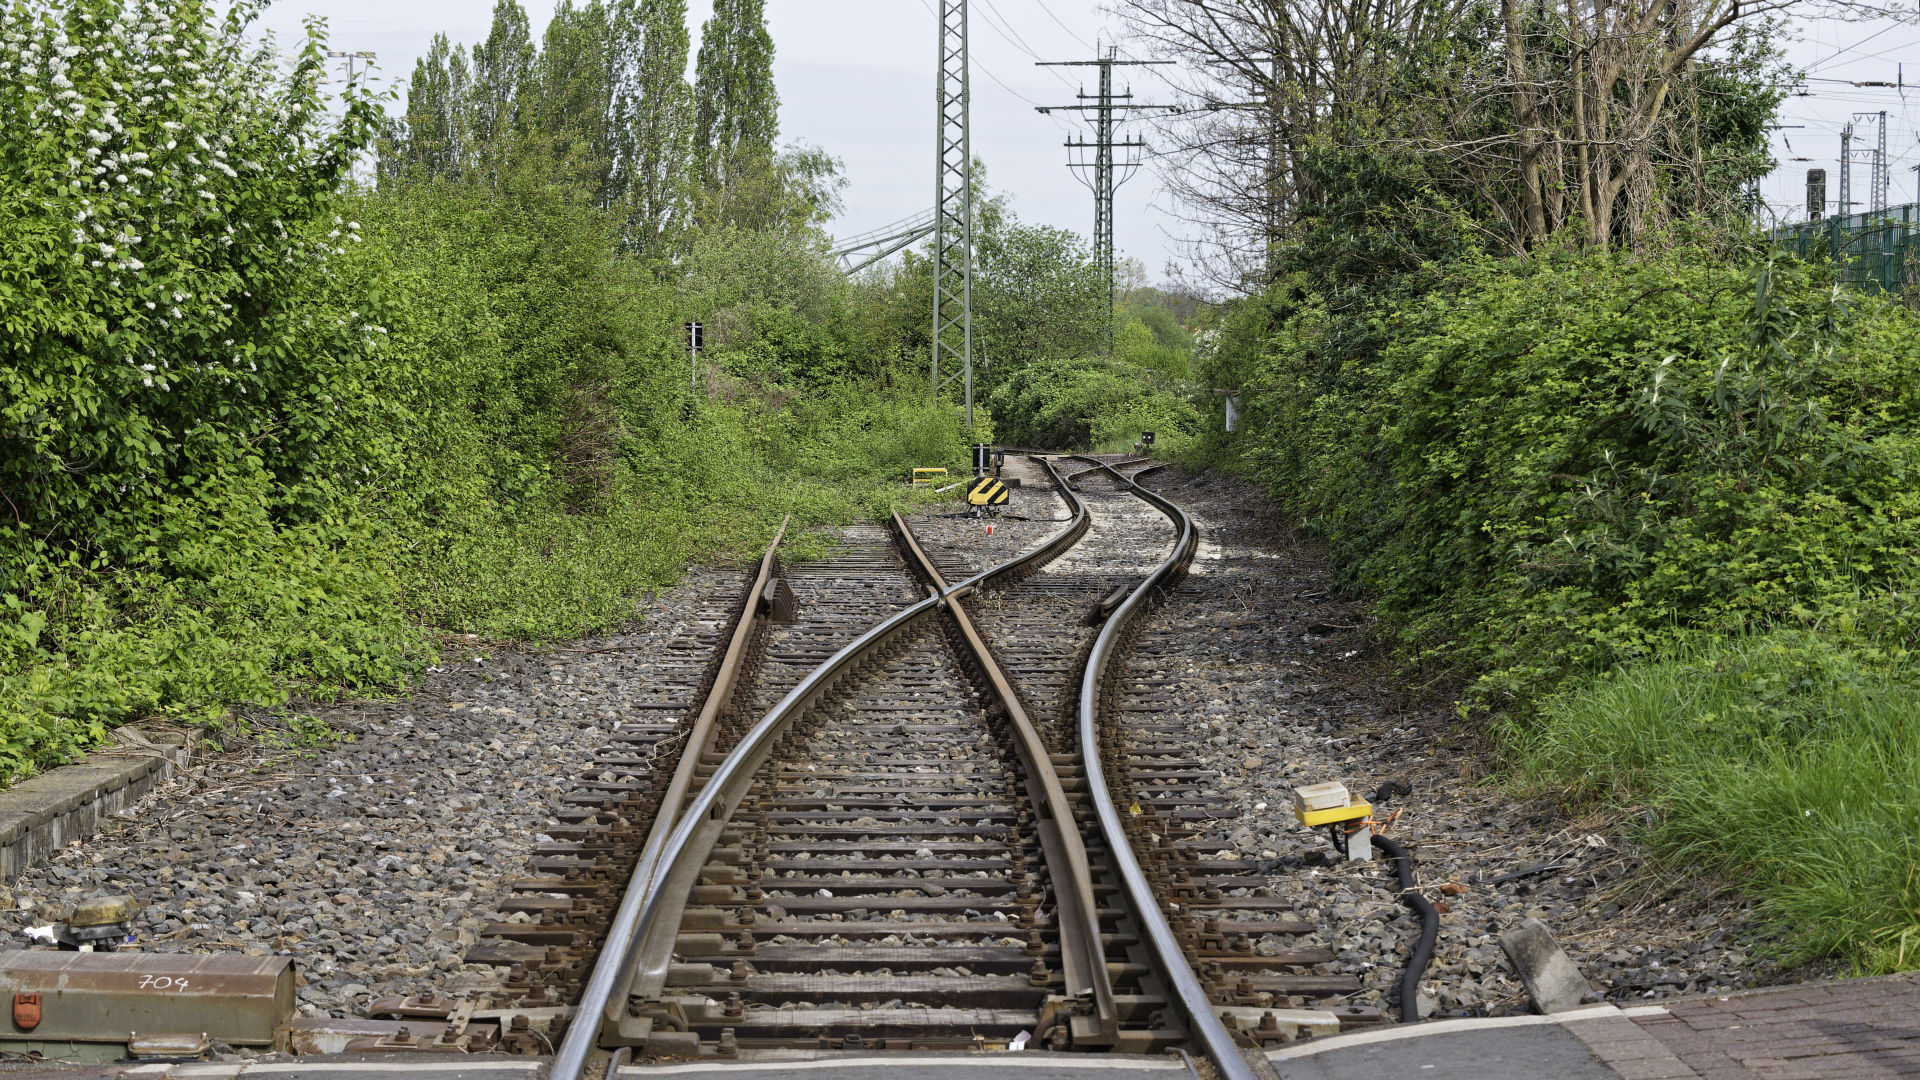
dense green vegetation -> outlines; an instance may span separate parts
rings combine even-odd
[[[1459,696],[1462,720],[1496,727],[1522,787],[1657,813],[1647,836],[1657,851],[1750,888],[1799,958],[1833,956],[1872,971],[1920,965],[1919,670],[1914,660],[1920,547],[1920,317],[1883,299],[1839,291],[1833,267],[1774,253],[1754,230],[1747,182],[1771,168],[1764,134],[1789,82],[1768,31],[1718,0],[1682,13],[1641,3],[1603,13],[1568,5],[1409,9],[1399,33],[1370,33],[1368,47],[1335,57],[1265,34],[1261,3],[1127,0],[1147,35],[1173,55],[1266,56],[1300,88],[1290,112],[1190,120],[1191,205],[1218,223],[1223,250],[1252,231],[1258,258],[1237,264],[1246,298],[1229,306],[1194,363],[1206,384],[1240,391],[1245,431],[1228,437],[1214,416],[1190,456],[1247,471],[1323,538],[1346,585],[1376,600],[1382,631],[1414,685]],[[1268,137],[1277,123],[1289,170],[1264,185],[1238,171],[1247,137]],[[1300,25],[1339,24],[1348,14],[1320,0],[1283,0]],[[1674,33],[1667,16],[1723,22],[1703,34]],[[1628,150],[1607,140],[1636,124],[1648,137]]]
[[[1644,256],[1542,254],[1523,264],[1462,261],[1426,296],[1397,306],[1370,355],[1343,357],[1324,307],[1304,303],[1275,338],[1249,412],[1262,431],[1294,433],[1260,448],[1258,473],[1288,483],[1289,498],[1330,541],[1346,575],[1376,594],[1404,640],[1438,664],[1484,670],[1477,693],[1490,703],[1529,699],[1567,675],[1647,656],[1686,636],[1849,611],[1848,634],[1900,642],[1911,629],[1902,591],[1920,548],[1920,505],[1904,480],[1916,464],[1914,383],[1901,374],[1920,360],[1909,313],[1832,293],[1823,274],[1792,262],[1736,265],[1683,249]]]
[[[907,465],[963,463],[965,434],[952,413],[894,378],[898,354],[875,350],[869,297],[831,271],[816,227],[834,190],[830,160],[814,151],[774,154],[770,87],[723,96],[720,114],[667,141],[686,152],[650,173],[625,140],[650,84],[684,101],[684,8],[669,2],[566,8],[536,49],[514,4],[501,3],[490,42],[466,55],[443,42],[417,75],[414,113],[392,125],[358,86],[347,91],[344,123],[321,95],[325,42],[311,35],[288,74],[246,32],[253,4],[219,18],[211,5],[72,0],[5,9],[0,152],[0,479],[7,533],[0,566],[0,776],[58,761],[130,718],[221,722],[231,704],[394,687],[431,661],[442,632],[534,639],[580,633],[622,619],[635,592],[670,581],[693,559],[755,549],[788,509],[801,524],[876,513],[898,498]],[[716,19],[742,21],[701,78],[752,82],[767,59],[757,3],[722,5]],[[680,323],[709,319],[717,330],[697,394],[691,387]],[[350,165],[379,140],[379,189],[351,184]],[[702,183],[700,168],[730,176],[723,190]]]
[[[1248,431],[1241,441],[1213,432],[1202,453],[1234,461],[1268,484],[1329,547],[1345,581],[1377,599],[1386,635],[1429,686],[1470,678],[1463,707],[1498,717],[1521,775],[1584,796],[1658,807],[1657,847],[1746,882],[1793,934],[1800,956],[1842,955],[1870,970],[1913,964],[1920,925],[1920,833],[1915,832],[1920,670],[1914,662],[1920,507],[1911,479],[1920,468],[1920,322],[1909,309],[1835,290],[1831,269],[1772,254],[1745,239],[1680,241],[1635,252],[1555,246],[1519,260],[1490,257],[1442,231],[1420,239],[1440,254],[1383,272],[1350,256],[1365,235],[1346,230],[1339,246],[1297,248],[1295,258],[1337,252],[1328,270],[1294,272],[1234,312],[1204,370],[1243,389]]]
[[[439,37],[414,71],[404,114],[390,114],[358,84],[331,98],[317,29],[285,74],[249,27],[259,7],[60,0],[5,8],[0,33],[0,450],[8,538],[0,563],[0,778],[62,760],[130,719],[227,724],[233,705],[403,687],[449,633],[532,640],[582,634],[622,620],[637,592],[672,582],[693,561],[751,552],[789,510],[799,525],[880,515],[908,493],[899,481],[912,465],[963,465],[969,437],[952,402],[932,402],[923,375],[930,274],[918,256],[850,282],[834,268],[823,231],[842,185],[834,158],[816,147],[779,147],[772,51],[761,0],[716,3],[689,82],[685,0],[563,2],[538,41],[515,0],[498,0],[487,40],[469,45]],[[1032,370],[1104,350],[1103,291],[1083,241],[1067,232],[1025,225],[983,190],[978,321],[982,402]],[[1178,387],[1191,341],[1158,294],[1136,282],[1122,311],[1113,358],[1071,377],[1063,399],[1028,380],[1004,399],[1009,417],[1071,445],[1194,427]],[[1093,372],[1120,385],[1151,377],[1151,398],[1094,387]],[[691,319],[707,331],[696,371],[681,327]],[[796,528],[793,551],[820,542]]]
[[[1652,661],[1622,665],[1604,677],[1581,679],[1542,705],[1538,719],[1513,732],[1513,745],[1532,776],[1580,795],[1608,798],[1658,811],[1649,836],[1659,849],[1741,882],[1759,894],[1777,923],[1790,930],[1791,958],[1842,956],[1866,971],[1908,971],[1920,965],[1920,886],[1913,875],[1920,824],[1920,755],[1915,748],[1915,718],[1920,715],[1920,674],[1910,657],[1894,662],[1873,650],[1818,631],[1785,627],[1765,632],[1700,636]]]
[[[975,397],[990,409],[996,433],[1008,445],[1123,451],[1144,431],[1155,431],[1160,447],[1180,448],[1199,428],[1188,361],[1195,344],[1180,315],[1197,316],[1198,304],[1147,285],[1136,263],[1115,285],[1116,303],[1111,328],[1106,319],[1107,288],[1086,241],[1069,231],[1020,223],[1005,197],[987,189],[976,166],[977,233],[974,296]],[[866,284],[884,303],[898,349],[910,354],[925,350],[932,283],[929,261],[910,252],[901,265],[876,272]]]

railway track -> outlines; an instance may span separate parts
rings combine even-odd
[[[978,525],[851,529],[833,558],[782,572],[774,542],[731,610],[715,608],[687,649],[683,680],[627,717],[572,794],[528,876],[511,883],[510,913],[467,958],[506,968],[501,1010],[567,1023],[551,1075],[576,1077],[598,1047],[652,1057],[730,1056],[759,1051],[1019,1048],[1147,1052],[1178,1048],[1203,1054],[1221,1077],[1254,1076],[1238,1049],[1293,1036],[1275,1010],[1356,988],[1312,969],[1330,957],[1285,942],[1304,930],[1243,866],[1209,858],[1199,834],[1215,808],[1206,771],[1183,745],[1183,725],[1153,709],[1153,659],[1177,657],[1179,642],[1149,644],[1141,668],[1126,657],[1136,614],[1178,580],[1197,542],[1185,513],[1101,461],[1064,479],[1049,460],[1034,459],[1066,511],[1029,551],[983,567]],[[444,1042],[473,1007],[424,1001],[382,1003],[378,1015],[445,1019]],[[523,1019],[501,1024],[498,1046],[541,1053],[551,1038]]]
[[[1291,1040],[1307,1018],[1294,1010],[1331,1014],[1344,1028],[1384,1022],[1378,1008],[1348,1005],[1341,998],[1363,990],[1358,977],[1323,970],[1335,957],[1324,945],[1296,945],[1295,938],[1314,932],[1313,924],[1293,917],[1293,901],[1271,895],[1266,867],[1242,859],[1209,830],[1210,823],[1235,814],[1211,783],[1218,774],[1203,763],[1190,726],[1170,712],[1168,688],[1179,681],[1186,662],[1185,642],[1139,639],[1138,625],[1128,619],[1120,629],[1108,670],[1087,670],[1080,703],[1080,736],[1088,746],[1097,743],[1114,804],[1129,808],[1119,821],[1191,970],[1196,972],[1215,1013],[1228,1020],[1242,1042],[1263,1046]],[[1104,472],[1115,481],[1126,461]],[[1148,465],[1126,477],[1131,479],[1158,466]]]

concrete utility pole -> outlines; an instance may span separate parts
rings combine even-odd
[[[973,427],[973,382],[971,300],[974,248],[969,109],[970,105],[967,0],[940,0],[936,103],[936,195],[934,205],[933,321],[930,352],[932,388],[936,401],[950,380],[962,378],[967,425]],[[943,359],[952,372],[942,379]]]
[[[1843,218],[1851,213],[1851,174],[1852,154],[1851,145],[1854,129],[1850,120],[1840,131],[1841,147],[1839,162],[1837,213]]]
[[[1099,92],[1095,96],[1079,91],[1075,105],[1035,107],[1042,115],[1057,110],[1091,114],[1095,130],[1095,140],[1069,139],[1064,145],[1071,151],[1094,151],[1093,161],[1069,159],[1069,168],[1091,171],[1089,182],[1095,200],[1094,252],[1096,265],[1106,284],[1104,343],[1110,355],[1112,345],[1114,297],[1114,262],[1113,191],[1127,176],[1116,181],[1114,150],[1142,150],[1147,145],[1141,140],[1114,141],[1114,124],[1128,119],[1127,113],[1176,108],[1172,106],[1133,103],[1130,91],[1116,95],[1112,89],[1112,69],[1116,66],[1141,66],[1170,63],[1174,61],[1117,60],[1117,48],[1109,47],[1105,55],[1086,61],[1040,62],[1035,66],[1095,66],[1099,68]],[[1117,164],[1119,168],[1129,170],[1139,167],[1138,158]]]

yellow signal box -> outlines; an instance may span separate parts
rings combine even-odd
[[[1344,849],[1348,858],[1354,860],[1367,860],[1371,858],[1372,808],[1369,802],[1352,799],[1345,785],[1338,782],[1327,782],[1294,789],[1294,810],[1297,818],[1304,827],[1315,828],[1326,826],[1337,827],[1349,822],[1360,823],[1355,827],[1340,830]]]

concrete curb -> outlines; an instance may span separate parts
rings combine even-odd
[[[1611,1004],[1599,1004],[1554,1014],[1531,1014],[1493,1018],[1468,1018],[1384,1026],[1351,1034],[1318,1038],[1265,1052],[1269,1060],[1279,1061],[1313,1056],[1331,1050],[1452,1033],[1505,1028],[1548,1025],[1565,1026],[1577,1021],[1664,1015],[1667,1011],[1659,1006],[1644,1006],[1622,1009]]]
[[[73,841],[93,835],[105,815],[128,808],[189,763],[193,751],[182,736],[165,734],[150,742],[136,732],[117,746],[90,753],[81,762],[56,768],[0,791],[0,882],[11,884],[33,865],[38,864]]]
[[[1625,1080],[1698,1080],[1698,1074],[1638,1025],[1637,1019],[1664,1017],[1668,1011],[1660,1005],[1622,1009],[1608,1003],[1551,1014],[1479,1019],[1463,1019],[1386,1027],[1354,1034],[1314,1040],[1267,1052],[1267,1059],[1277,1066],[1288,1061],[1300,1061],[1331,1051],[1413,1041],[1428,1037],[1519,1028],[1557,1027],[1572,1037],[1567,1046],[1584,1061],[1588,1053],[1615,1076]]]

